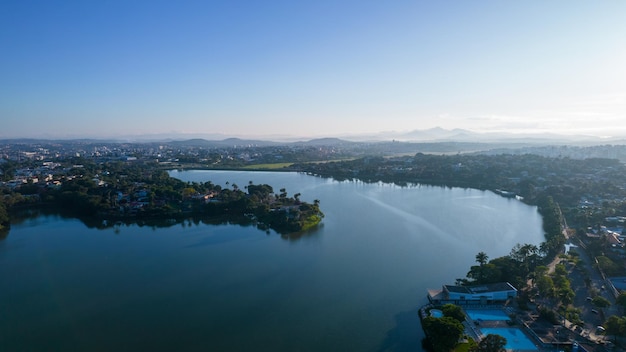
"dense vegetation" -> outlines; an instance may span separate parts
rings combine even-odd
[[[292,169],[341,180],[358,179],[368,183],[382,181],[401,185],[418,183],[492,190],[508,190],[522,197],[526,203],[537,205],[545,198],[552,197],[553,201],[563,206],[575,206],[583,198],[597,198],[614,199],[626,197],[626,190],[622,187],[626,178],[626,167],[617,160],[609,159],[589,159],[579,160],[567,158],[552,158],[533,155],[512,155],[508,154],[494,155],[467,154],[447,155],[433,155],[419,153],[413,156],[387,158],[379,157],[368,157],[347,161],[323,163],[293,164]]]
[[[449,351],[457,345],[459,339],[462,335],[464,328],[461,321],[452,317],[444,316],[440,318],[437,318],[429,316],[422,320],[422,326],[427,337],[425,344],[428,349],[437,352],[442,352]]]
[[[5,206],[3,202],[0,202],[0,231],[4,231],[9,227],[10,223],[10,219]]]
[[[103,226],[111,226],[117,220],[139,219],[161,221],[165,219],[179,221],[185,218],[206,218],[221,219],[225,222],[252,223],[263,229],[272,229],[282,234],[304,231],[317,225],[323,217],[318,200],[311,204],[301,201],[299,192],[290,198],[284,188],[276,195],[270,185],[254,185],[251,180],[242,190],[236,183],[225,187],[208,182],[200,183],[195,182],[187,183],[171,177],[166,172],[150,164],[117,162],[98,164],[82,159],[74,159],[62,174],[55,178],[61,181],[53,184],[27,183],[20,186],[13,192],[6,189],[0,203],[0,225],[9,222],[5,208],[17,209],[25,207],[47,207],[79,217]]]

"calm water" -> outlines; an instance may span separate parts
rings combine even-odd
[[[392,185],[334,181],[293,173],[271,173],[190,171],[170,173],[186,181],[212,181],[217,184],[235,183],[242,188],[250,182],[271,184],[276,191],[284,186],[289,194],[300,192],[304,201],[319,199],[326,216],[320,228],[298,239],[287,239],[249,227],[234,225],[219,226],[185,223],[166,228],[132,226],[103,230],[90,229],[77,220],[44,215],[14,225],[8,237],[0,242],[0,350],[111,351],[155,350],[240,351],[344,351],[419,350],[422,336],[416,309],[426,302],[426,289],[439,287],[465,275],[479,250],[493,258],[507,254],[517,242],[538,244],[542,240],[541,219],[533,207],[483,191],[423,186],[401,188]]]

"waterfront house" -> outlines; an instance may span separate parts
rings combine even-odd
[[[443,285],[442,290],[428,290],[428,298],[431,303],[436,304],[443,304],[450,303],[458,305],[493,304],[502,303],[511,298],[517,297],[517,289],[507,282],[501,282],[503,283],[486,284],[474,286]]]

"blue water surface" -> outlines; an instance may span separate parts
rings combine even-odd
[[[417,311],[426,301],[426,290],[450,283],[466,274],[478,252],[484,251],[493,258],[508,254],[515,243],[540,243],[543,239],[542,221],[535,208],[482,190],[421,186],[401,187],[384,183],[340,182],[294,173],[273,173],[194,171],[170,173],[181,180],[245,186],[250,182],[271,184],[276,192],[284,186],[289,194],[300,193],[303,201],[319,200],[326,216],[319,228],[297,237],[285,237],[250,226],[212,224],[190,220],[164,227],[135,223],[102,229],[78,220],[57,215],[44,215],[15,220],[8,236],[0,241],[0,351],[385,351],[420,351],[423,334]]]
[[[496,321],[502,321],[511,320],[508,316],[504,311],[497,309],[490,309],[482,310],[472,309],[470,310],[466,310],[466,314],[473,320]]]

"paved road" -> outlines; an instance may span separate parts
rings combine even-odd
[[[615,299],[609,291],[603,288],[605,283],[600,273],[594,266],[594,261],[588,254],[580,242],[576,242],[577,246],[576,251],[579,255],[580,260],[584,263],[583,269],[573,268],[569,268],[570,273],[569,276],[571,287],[575,291],[574,305],[581,309],[581,318],[584,322],[584,330],[583,335],[589,334],[592,339],[604,339],[603,335],[596,335],[598,326],[602,325],[608,316],[620,314],[619,307],[615,306]],[[589,298],[594,296],[593,291],[611,302],[611,307],[604,309],[597,308],[593,306]],[[589,288],[585,281],[587,277],[590,282]]]

